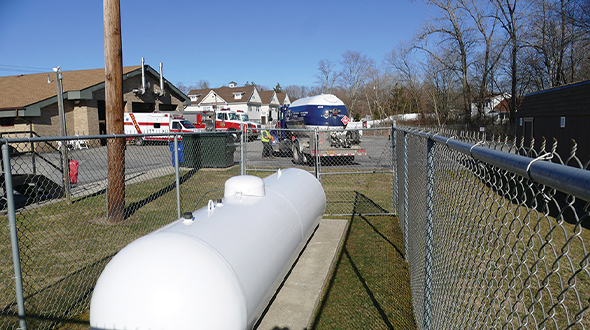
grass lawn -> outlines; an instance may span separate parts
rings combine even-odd
[[[357,214],[352,217],[330,280],[324,289],[323,296],[310,329],[416,329],[412,305],[409,268],[404,259],[404,248],[403,235],[397,218],[390,216],[366,216]],[[372,213],[379,213],[379,207],[369,211],[365,205],[363,212]]]
[[[133,240],[175,219],[175,195],[173,175],[164,175],[157,178],[126,186],[126,221],[115,224],[106,222],[105,194],[97,194],[74,201],[71,205],[61,202],[22,211],[17,216],[17,222],[28,235],[21,237],[21,253],[24,259],[23,273],[26,286],[27,325],[31,328],[49,328],[57,326],[64,330],[89,329],[88,303],[93,286],[101,271],[114,253]],[[329,319],[330,309],[340,283],[351,279],[339,279],[342,275],[351,275],[340,270],[346,265],[351,265],[359,294],[345,296],[339,303],[356,308],[350,310],[351,316],[358,312],[357,304],[373,306],[375,315],[385,324],[397,324],[396,299],[399,287],[391,279],[403,278],[407,282],[408,272],[405,266],[391,263],[403,262],[397,249],[403,250],[401,241],[393,236],[401,236],[397,220],[387,216],[367,218],[356,216],[351,220],[353,224],[333,278],[330,291],[326,291],[326,303],[322,303],[316,322],[320,328],[324,316]],[[183,211],[198,209],[206,204],[208,200],[223,197],[223,190],[218,190],[228,178],[239,174],[239,166],[227,169],[205,170],[194,172],[181,171],[181,207]],[[391,199],[390,184],[376,183],[378,194],[369,192],[372,181],[387,181],[387,173],[359,178],[362,182],[354,182],[355,187],[380,203]],[[351,182],[330,177],[324,183],[327,194],[351,188]],[[17,326],[15,306],[7,307],[0,317],[0,329],[11,324]],[[336,197],[349,214],[352,210],[356,194],[352,193]],[[374,249],[363,252],[349,244],[365,246],[363,235],[373,240]],[[7,281],[4,297],[0,301],[14,301],[11,286]],[[12,265],[7,262],[0,270],[9,274]],[[408,283],[405,296],[402,300],[411,303]],[[378,265],[371,274],[366,273],[370,264]],[[390,273],[399,268],[404,273],[400,276]],[[258,172],[252,174],[264,177],[272,173]],[[402,307],[402,314],[411,317],[411,308],[409,313]],[[68,306],[65,310],[52,310],[61,305]],[[360,232],[355,228],[361,223],[365,224]],[[342,323],[338,328],[347,328]],[[359,318],[359,322],[364,322],[365,318]],[[45,306],[52,306],[51,311]]]

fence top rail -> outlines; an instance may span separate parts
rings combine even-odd
[[[468,143],[423,131],[420,131],[397,127],[398,130],[413,134],[444,144],[451,149],[472,157],[477,160],[484,162],[539,183],[585,200],[590,202],[590,171],[565,165],[540,160],[551,160],[552,154],[548,153],[537,158],[531,158],[524,156],[513,154]]]
[[[153,133],[131,134],[119,134],[97,135],[84,135],[62,136],[31,137],[9,138],[0,137],[0,144],[11,143],[36,142],[58,141],[69,140],[81,140],[104,139],[127,138],[161,136],[170,136],[172,139],[175,135],[179,136],[201,134],[225,134],[232,133],[232,131],[204,131],[200,132],[165,132]]]
[[[378,131],[387,130],[391,129],[391,126],[381,127],[361,128],[363,127],[343,127],[333,126],[335,127],[329,126],[331,127],[325,126],[327,127],[315,128],[274,128],[270,127],[262,128],[246,127],[245,129],[249,131],[254,130],[261,130],[266,129],[270,131],[302,131],[306,132],[321,131]]]

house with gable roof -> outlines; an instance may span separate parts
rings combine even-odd
[[[261,98],[262,102],[261,113],[261,124],[266,124],[269,122],[278,118],[278,112],[281,105],[278,99],[277,94],[273,89],[268,91],[260,91],[259,94]]]
[[[289,106],[291,105],[291,101],[286,92],[279,92],[281,93],[277,93],[277,98],[279,102],[279,103],[282,107],[284,105]]]
[[[0,100],[0,133],[34,132],[40,136],[60,136],[60,124],[57,100],[56,73],[45,73],[0,77],[0,89],[2,93]],[[62,71],[62,82],[67,135],[93,135],[106,134],[105,75],[104,69],[94,69],[90,70]],[[165,79],[162,79],[163,91],[160,85],[160,74],[146,64],[142,73],[142,66],[123,67],[123,90],[124,112],[182,111],[190,102],[188,97]]]
[[[262,102],[260,95],[255,86],[249,86],[237,87],[234,83],[229,86],[224,86],[219,88],[211,89],[192,90],[187,94],[191,101],[191,105],[184,110],[189,111],[211,111],[225,109],[229,109],[237,111],[242,111],[246,112],[251,120],[260,123],[263,117],[261,112]]]
[[[509,110],[508,103],[511,97],[509,93],[502,93],[498,94],[491,94],[486,96],[483,106],[483,117],[493,118],[494,122],[499,123],[509,120]],[[473,101],[471,105],[471,118],[478,118],[478,106],[477,102]]]

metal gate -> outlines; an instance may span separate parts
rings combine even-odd
[[[360,194],[376,204],[383,214],[394,214],[394,162],[393,143],[391,137],[392,127],[338,130],[298,129],[269,129],[274,140],[272,153],[264,152],[264,142],[259,139],[243,143],[244,174],[264,176],[280,168],[295,167],[304,169],[315,175],[320,181],[324,189],[327,200],[326,215],[335,216],[347,216],[352,214],[355,199]],[[334,136],[348,136],[360,137],[360,149],[353,149],[345,141],[335,141]],[[308,139],[300,141],[292,136],[297,132],[297,136],[308,136]],[[298,155],[296,147],[299,143],[306,144],[306,148],[299,145],[302,154]],[[251,133],[247,132],[244,141],[250,141],[247,137]],[[320,143],[331,138],[331,143]]]

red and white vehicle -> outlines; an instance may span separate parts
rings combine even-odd
[[[124,134],[138,134],[161,133],[168,134],[164,136],[156,136],[138,137],[134,138],[136,145],[141,145],[146,141],[170,141],[171,138],[170,133],[186,132],[197,132],[202,130],[197,128],[190,122],[181,116],[173,115],[166,113],[152,112],[154,113],[124,113]]]
[[[240,110],[221,109],[221,110],[217,112],[216,125],[216,130],[240,130],[248,128],[248,138],[252,141],[257,139],[260,132],[260,124],[250,121],[247,114],[244,111]]]

